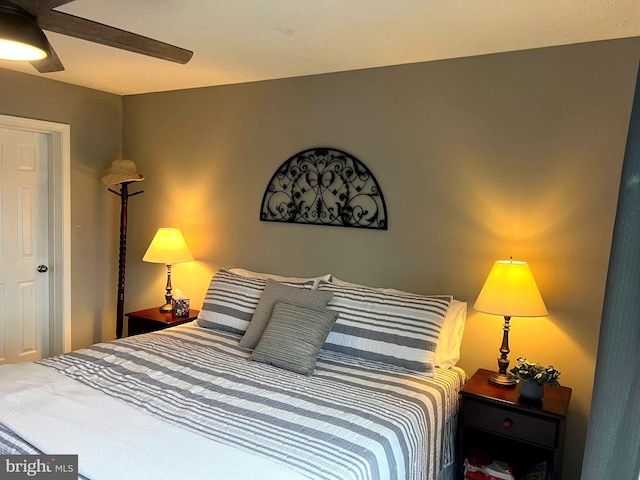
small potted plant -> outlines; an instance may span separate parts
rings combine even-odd
[[[560,372],[551,365],[544,367],[538,363],[530,362],[525,358],[519,357],[515,366],[510,371],[512,377],[518,384],[520,396],[532,400],[540,400],[544,394],[544,385],[545,383],[552,387],[560,385],[559,380]]]

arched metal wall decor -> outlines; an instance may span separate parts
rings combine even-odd
[[[386,205],[379,184],[369,169],[360,161],[348,153],[332,148],[320,147],[302,151],[291,157],[279,167],[272,177],[264,193],[260,214],[260,221],[267,221],[387,230],[388,224]]]

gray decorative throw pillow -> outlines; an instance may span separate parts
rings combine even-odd
[[[269,364],[301,374],[311,375],[314,371],[318,354],[338,316],[336,312],[326,309],[307,307],[280,302],[274,305],[272,315],[262,336],[250,358],[255,361]]]
[[[256,347],[272,315],[272,311],[276,302],[285,302],[297,305],[320,308],[324,308],[333,297],[333,292],[321,292],[313,290],[309,290],[287,286],[271,279],[267,279],[265,288],[261,296],[257,306],[245,333],[239,344],[242,347],[252,349]]]

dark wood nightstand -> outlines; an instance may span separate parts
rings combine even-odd
[[[475,449],[489,454],[490,458],[507,462],[515,468],[516,474],[546,460],[547,466],[547,480],[559,480],[561,476],[565,433],[566,417],[571,395],[571,389],[563,386],[551,387],[546,385],[543,399],[539,401],[530,401],[520,398],[517,387],[505,388],[488,383],[487,379],[492,372],[480,368],[461,390],[461,407],[458,420],[457,459],[457,478],[463,478],[464,474],[463,462],[470,450]]]
[[[151,332],[186,323],[194,320],[198,317],[199,310],[191,309],[188,317],[174,317],[171,312],[161,312],[158,307],[148,309],[131,312],[125,314],[128,318],[128,336]]]

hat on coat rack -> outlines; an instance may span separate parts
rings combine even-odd
[[[144,176],[138,173],[135,163],[130,160],[116,160],[112,162],[110,173],[102,177],[101,180],[108,185],[113,185],[127,182],[140,181],[144,180]]]

